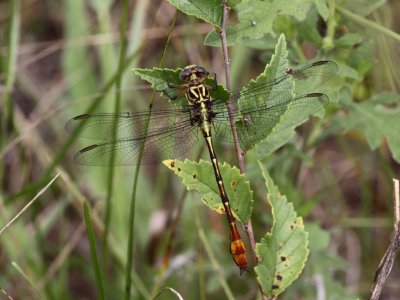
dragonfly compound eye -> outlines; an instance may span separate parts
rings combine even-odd
[[[209,74],[209,73],[205,68],[198,66],[196,73],[197,77],[205,79],[203,78],[206,78]]]
[[[208,73],[204,67],[198,66],[197,67],[197,72],[200,73],[204,74],[208,74]]]
[[[181,72],[180,71],[179,77],[181,80],[186,81],[188,80],[191,73],[191,69],[190,66],[185,67]]]

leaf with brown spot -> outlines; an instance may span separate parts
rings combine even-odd
[[[285,196],[281,194],[273,182],[264,166],[260,163],[263,175],[265,179],[268,192],[267,198],[272,208],[273,224],[271,232],[266,234],[256,246],[256,253],[259,258],[259,262],[255,269],[258,281],[266,294],[271,298],[275,297],[284,291],[292,282],[298,278],[303,269],[309,253],[308,246],[308,235],[304,228],[302,218],[297,216],[292,203],[289,203]]]
[[[213,210],[221,214],[225,212],[221,200],[217,183],[214,174],[212,165],[209,161],[200,160],[200,162],[172,160],[165,160],[163,163],[170,169],[174,171],[181,179],[188,190],[195,190],[199,192],[204,203]],[[219,165],[222,177],[225,184],[226,191],[234,214],[241,223],[245,224],[250,217],[252,209],[253,201],[252,197],[253,193],[250,188],[250,185],[243,174],[241,174],[237,168],[224,163]],[[233,189],[230,183],[235,182]]]

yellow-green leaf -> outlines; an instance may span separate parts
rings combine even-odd
[[[199,162],[195,162],[187,160],[183,162],[178,160],[166,160],[162,162],[177,175],[182,178],[183,184],[190,190],[195,190],[199,192],[204,203],[210,208],[220,213],[224,212],[218,188],[211,163],[203,160]],[[251,215],[253,200],[250,185],[243,174],[238,171],[240,170],[225,163],[219,165],[224,184],[233,212],[239,221],[244,224],[247,222]]]
[[[302,218],[297,216],[292,204],[288,202],[286,196],[281,195],[264,166],[259,162],[268,191],[268,200],[272,208],[273,226],[269,234],[268,232],[256,246],[256,253],[260,263],[254,268],[257,275],[257,279],[265,293],[271,297],[275,297],[284,291],[292,282],[298,278],[303,269],[309,253],[308,246],[308,234],[305,232]]]

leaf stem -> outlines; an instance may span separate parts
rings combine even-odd
[[[332,49],[334,46],[334,42],[333,44],[334,38],[336,24],[335,15],[335,0],[329,0],[328,3],[329,12],[328,16],[327,25],[327,33],[323,41],[323,45],[322,47],[327,50]]]

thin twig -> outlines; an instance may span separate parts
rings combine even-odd
[[[226,40],[226,31],[228,15],[229,8],[227,5],[226,0],[221,0],[223,7],[223,15],[221,27],[219,34],[221,39],[224,61],[226,88],[231,91],[230,80],[230,62]],[[234,110],[232,102],[229,100],[227,103],[227,108],[229,116],[230,125],[232,130],[235,147],[237,155],[240,173],[245,173],[244,156],[245,154],[240,147],[235,121],[234,114]],[[253,229],[251,220],[250,218],[245,227],[246,232],[249,239],[250,245],[252,250],[252,254],[256,264],[258,260],[255,251],[255,241]],[[259,286],[261,295],[263,299],[268,299],[263,292],[261,286]]]
[[[230,81],[230,63],[226,41],[226,25],[228,14],[229,9],[225,1],[226,0],[222,0],[223,6],[223,18],[220,33],[221,40],[224,60],[225,76],[226,86],[228,90],[231,90]],[[237,132],[234,116],[234,109],[231,100],[227,101],[227,106],[229,117],[230,125],[232,130],[235,147],[237,154],[240,172],[244,173],[245,168],[244,163],[244,152],[241,150]]]
[[[389,247],[387,249],[383,258],[382,259],[376,272],[371,290],[371,295],[370,299],[375,300],[379,299],[381,293],[384,285],[389,275],[394,263],[394,261],[398,254],[400,249],[400,233],[399,229],[400,223],[399,215],[400,203],[400,193],[399,180],[393,178],[394,186],[394,229]]]

